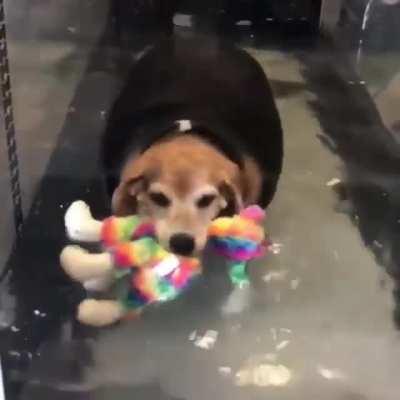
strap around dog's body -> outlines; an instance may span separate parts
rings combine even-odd
[[[212,144],[224,154],[224,155],[241,168],[243,167],[243,157],[240,144],[235,141],[236,135],[229,131],[231,130],[217,123],[209,121],[205,122],[191,119],[180,119],[159,126],[153,125],[140,127],[140,153],[144,152],[155,143],[171,135],[190,133],[196,135]]]

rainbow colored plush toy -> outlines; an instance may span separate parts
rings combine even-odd
[[[80,282],[88,289],[103,290],[112,285],[117,287],[117,300],[102,300],[86,299],[78,306],[78,318],[81,322],[95,326],[103,326],[111,324],[122,318],[138,314],[145,306],[159,302],[164,302],[172,300],[179,296],[201,272],[200,261],[196,258],[180,257],[167,251],[157,243],[153,224],[149,221],[136,216],[120,217],[110,217],[100,222],[93,218],[89,208],[83,201],[77,201],[72,204],[65,215],[65,222],[68,235],[72,240],[90,242],[100,242],[104,252],[100,253],[90,253],[78,246],[68,246],[63,249],[60,258],[63,269],[71,278]],[[246,262],[265,253],[265,235],[260,223],[264,217],[264,213],[257,205],[246,209],[232,218],[219,218],[213,221],[209,228],[209,244],[220,254],[228,259],[230,266],[230,276],[234,285],[242,285],[249,281],[245,270]]]
[[[131,282],[131,287],[126,296],[122,301],[127,309],[137,309],[149,304],[159,301],[167,301],[176,298],[181,291],[189,284],[193,277],[200,273],[200,264],[197,258],[178,257],[166,251],[156,242],[154,229],[153,225],[147,222],[142,222],[138,216],[131,216],[122,218],[112,217],[108,218],[103,222],[101,234],[101,241],[104,247],[112,254],[114,267],[118,277],[128,275]]]
[[[208,230],[209,242],[212,247],[221,255],[227,258],[230,263],[229,275],[233,284],[241,286],[248,283],[248,276],[246,272],[246,263],[252,259],[259,257],[265,254],[267,248],[264,229],[260,225],[265,217],[265,213],[259,206],[250,206],[242,211],[240,214],[232,217],[224,217],[218,218],[212,222]]]

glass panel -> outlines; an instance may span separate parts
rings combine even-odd
[[[59,133],[64,123],[67,111],[74,112],[69,107],[76,87],[87,65],[89,53],[94,43],[98,38],[103,27],[107,5],[93,2],[67,1],[38,1],[18,0],[6,4],[9,32],[8,42],[17,136],[18,135],[24,211],[28,212],[39,181],[44,173],[50,156],[56,145]]]
[[[15,230],[13,216],[13,211],[11,198],[10,181],[7,156],[7,151],[3,119],[1,116],[1,126],[0,128],[2,140],[0,147],[0,204],[2,204],[2,212],[0,216],[0,274],[2,273],[12,245],[15,235]]]
[[[255,398],[351,400],[397,400],[399,396],[399,298],[400,239],[398,109],[400,96],[399,59],[400,2],[393,0],[349,0],[326,2],[307,0],[206,0],[14,0],[5,2],[11,81],[20,170],[24,222],[19,239],[15,238],[5,139],[0,144],[0,268],[10,267],[0,280],[0,363],[6,399],[244,399]],[[161,250],[141,269],[135,266],[157,246],[146,236],[148,247],[135,256],[109,244],[79,243],[89,254],[72,248],[60,262],[60,252],[80,238],[68,238],[64,217],[72,202],[83,199],[99,221],[113,212],[123,214],[135,212],[152,219],[158,242],[172,253],[161,263]],[[214,239],[203,249],[204,234],[215,215],[236,213],[251,202],[267,207],[266,242],[256,243],[254,230],[248,241],[231,233],[222,243],[227,258],[213,252]],[[86,239],[99,239],[99,224],[90,220],[86,210],[78,207],[74,222],[83,223],[73,233],[87,232]],[[192,271],[176,254],[199,256],[203,270],[184,291],[174,291]],[[115,232],[138,243],[137,235],[152,235],[147,224],[134,231],[135,220],[129,220]],[[267,253],[249,262],[245,271],[232,254],[233,244],[241,258],[265,245]],[[90,278],[107,278],[111,268],[114,286],[108,291],[96,291]],[[116,140],[105,141],[108,165],[104,168],[100,153],[106,133]],[[157,285],[141,285],[144,271],[154,274]],[[284,147],[282,173],[279,122],[282,126]],[[137,307],[149,300],[148,287],[158,304]],[[4,121],[0,121],[1,137],[6,138]],[[115,102],[129,88],[128,98]],[[122,272],[117,262],[130,264]]]

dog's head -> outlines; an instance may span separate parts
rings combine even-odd
[[[207,239],[207,228],[211,221],[220,214],[232,215],[242,208],[242,197],[239,176],[239,168],[216,149],[194,137],[189,136],[177,137],[168,141],[156,144],[140,156],[128,161],[122,174],[120,183],[113,196],[113,210],[116,215],[126,215],[135,213],[145,216],[149,216],[155,223],[158,239],[162,245],[174,252],[183,255],[191,255],[203,249]]]

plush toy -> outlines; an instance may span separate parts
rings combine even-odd
[[[84,284],[85,288],[95,290],[101,290],[108,289],[112,284],[116,292],[117,300],[100,300],[88,299],[83,301],[78,308],[78,318],[81,322],[95,326],[102,326],[111,324],[124,317],[137,315],[145,305],[171,300],[178,296],[187,286],[194,277],[200,273],[200,264],[198,259],[178,257],[162,248],[155,239],[153,224],[136,216],[120,217],[111,217],[99,222],[93,218],[89,208],[83,201],[77,201],[72,204],[65,215],[65,222],[68,235],[72,240],[100,243],[105,252],[99,253],[90,253],[79,246],[68,246],[63,249],[60,258],[61,264],[64,270],[71,278]]]
[[[250,206],[237,215],[232,217],[224,217],[218,218],[212,222],[208,230],[209,244],[221,255],[226,257],[229,261],[229,273],[232,284],[242,286],[249,283],[248,276],[246,272],[246,263],[250,260],[261,256],[265,253],[267,249],[264,230],[260,225],[265,217],[265,213],[259,206]]]
[[[105,252],[91,253],[78,246],[68,246],[63,249],[60,258],[63,269],[71,278],[84,284],[86,289],[103,290],[112,285],[117,288],[117,300],[102,300],[86,299],[78,306],[78,318],[81,322],[95,326],[103,326],[111,324],[122,318],[137,315],[145,306],[158,302],[163,302],[175,299],[192,281],[202,271],[198,258],[179,257],[163,249],[156,240],[154,227],[151,221],[134,216],[122,217],[110,217],[102,221],[94,220],[88,206],[82,200],[72,203],[65,216],[65,222],[68,235],[72,240],[100,243]],[[219,253],[228,259],[230,267],[230,276],[234,285],[242,285],[248,282],[245,266],[247,261],[264,253],[265,249],[264,229],[259,225],[265,214],[257,205],[246,209],[232,218],[219,218],[213,221],[209,228],[209,244]]]

